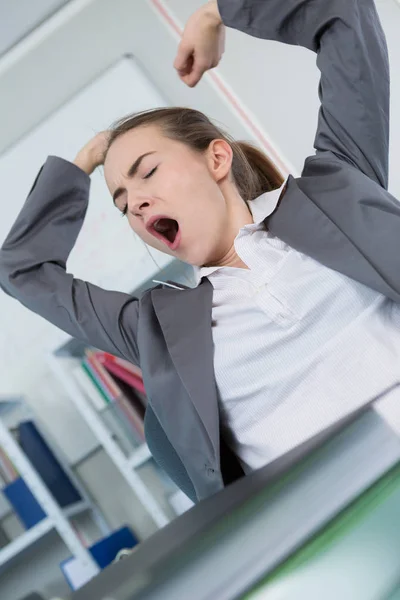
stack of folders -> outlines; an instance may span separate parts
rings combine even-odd
[[[373,409],[356,412],[264,467],[237,481],[217,494],[199,503],[165,528],[144,541],[128,561],[125,578],[120,571],[116,581],[101,580],[102,592],[118,600],[174,600],[178,598],[231,600],[241,598],[256,600],[327,600],[376,600],[386,598],[399,582],[400,560],[400,439]],[[371,511],[369,529],[363,531],[318,570],[327,546],[308,574],[308,589],[299,576],[296,583],[293,574],[276,570],[289,559],[304,567],[314,554],[307,544],[327,532],[324,543],[332,541],[332,530],[326,530],[340,518],[349,521],[352,516],[351,510],[358,511],[358,520]],[[85,600],[99,597],[95,580],[85,588]],[[345,588],[350,576],[366,582],[362,592],[353,586]],[[332,573],[339,573],[338,561],[342,561],[341,586],[336,586]],[[365,494],[371,494],[369,502],[365,502]],[[385,586],[389,593],[379,595]]]
[[[82,391],[115,434],[124,450],[129,453],[132,447],[136,447],[145,442],[144,425],[144,414],[147,401],[141,372],[139,368],[125,360],[104,352],[87,349],[84,357],[80,364],[74,367],[73,374]]]

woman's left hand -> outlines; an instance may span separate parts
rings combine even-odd
[[[185,27],[182,38],[174,64],[180,78],[185,83],[190,87],[194,87],[200,80],[204,72],[218,65],[224,51],[225,41],[225,29],[218,9],[217,0],[212,0],[196,11],[189,19]]]

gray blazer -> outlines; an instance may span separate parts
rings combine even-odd
[[[210,496],[244,473],[221,435],[213,361],[211,313],[213,288],[206,278],[196,289],[175,290],[159,286],[147,292],[139,299],[123,293],[107,291],[65,273],[66,261],[82,225],[88,202],[90,178],[73,164],[56,157],[49,157],[40,172],[22,210],[3,245],[0,255],[1,285],[4,291],[70,334],[94,346],[125,358],[141,366],[149,402],[145,422],[147,440],[154,457],[177,484],[195,501]],[[305,47],[317,53],[317,63],[322,74],[320,88],[321,107],[315,143],[316,154],[306,159],[301,178],[289,177],[286,192],[276,210],[265,222],[271,232],[302,253],[384,294],[396,302],[400,301],[400,254],[397,247],[397,238],[400,228],[400,204],[387,190],[388,172],[389,72],[386,43],[373,0],[218,0],[223,23],[251,35]]]

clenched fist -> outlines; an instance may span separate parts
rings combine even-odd
[[[202,7],[193,14],[189,19],[185,27],[174,65],[182,81],[190,87],[194,87],[200,80],[205,71],[215,67],[219,64],[221,58],[225,48],[225,29],[218,8],[217,1],[213,0]]]

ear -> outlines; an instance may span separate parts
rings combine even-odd
[[[230,174],[232,164],[233,154],[232,148],[226,140],[220,139],[214,139],[209,145],[207,152],[207,161],[210,172],[215,181],[219,182]]]

